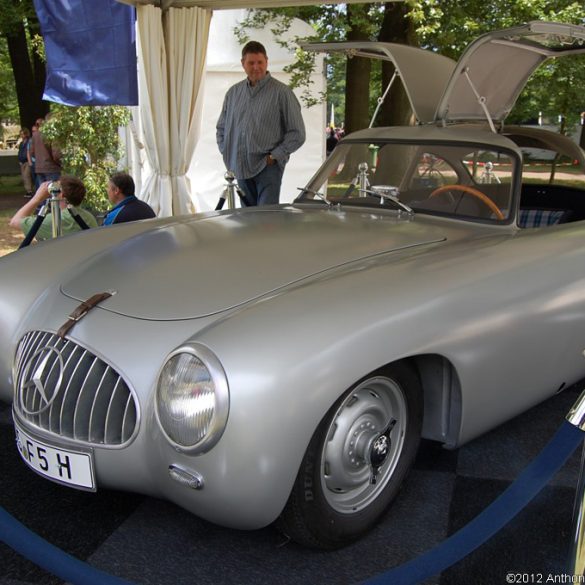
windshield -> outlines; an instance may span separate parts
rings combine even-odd
[[[403,211],[410,208],[415,212],[438,214],[483,221],[506,221],[511,211],[512,179],[514,175],[514,158],[508,153],[487,148],[446,144],[368,143],[353,143],[347,142],[336,147],[325,164],[302,193],[300,200],[325,200],[335,204],[383,207]]]

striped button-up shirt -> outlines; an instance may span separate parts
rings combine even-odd
[[[288,86],[273,78],[268,74],[253,86],[246,79],[236,84],[229,89],[225,97],[221,114],[217,124],[217,142],[227,169],[234,172],[237,178],[242,179],[252,178],[262,171],[267,163],[266,159],[269,154],[283,169],[293,151],[298,149],[305,142],[305,129],[298,100],[292,91]]]

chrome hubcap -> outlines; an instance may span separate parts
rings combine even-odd
[[[321,478],[323,491],[329,505],[339,513],[351,513],[361,510],[373,502],[390,480],[398,462],[403,449],[408,414],[406,402],[401,388],[391,378],[375,377],[364,381],[346,398],[337,411],[328,430],[321,458]]]

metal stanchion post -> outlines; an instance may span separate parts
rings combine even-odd
[[[228,209],[235,209],[235,194],[236,190],[235,177],[234,173],[230,171],[227,171],[224,176],[224,177],[227,182],[226,190]]]
[[[359,197],[367,197],[367,191],[369,187],[368,174],[368,164],[365,162],[359,164],[358,169],[359,173],[358,174],[358,179]]]
[[[61,194],[61,187],[59,182],[51,182],[48,187],[49,194],[51,195],[49,201],[52,217],[52,237],[55,238],[62,236],[62,226],[60,202],[62,201]]]
[[[227,209],[235,209],[236,193],[238,194],[242,200],[243,197],[237,186],[235,175],[232,171],[228,171],[223,175],[227,183],[221,195],[215,210],[217,211],[222,209],[227,200]]]
[[[585,448],[582,453],[579,477],[576,493],[573,514],[573,537],[569,560],[569,574],[582,577],[585,573]],[[566,419],[572,424],[582,430],[585,430],[585,392],[584,390],[567,415]]]

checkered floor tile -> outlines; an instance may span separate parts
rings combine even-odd
[[[212,584],[341,585],[358,583],[417,556],[463,526],[499,495],[547,443],[580,393],[575,386],[456,451],[447,451],[432,443],[423,441],[415,466],[397,499],[378,526],[358,543],[336,552],[314,552],[285,541],[273,527],[251,532],[232,531],[204,522],[171,504],[143,496],[103,490],[93,495],[62,487],[38,477],[22,463],[15,448],[9,408],[0,402],[0,505],[20,521],[58,547],[100,569],[143,585]],[[507,572],[565,575],[571,539],[572,512],[581,456],[577,451],[547,487],[507,527],[486,544],[450,569],[426,581],[424,585],[494,585],[506,582]],[[0,583],[4,585],[55,585],[62,582],[33,565],[0,543]]]

